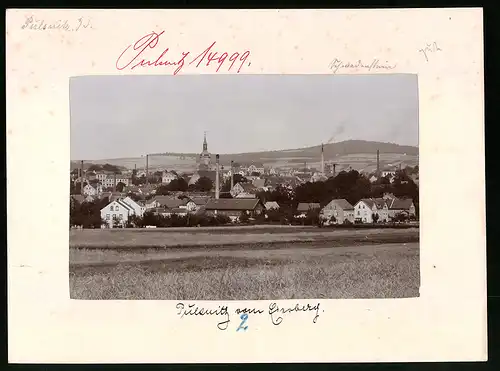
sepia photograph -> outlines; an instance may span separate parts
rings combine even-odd
[[[89,300],[242,300],[418,298],[420,284],[419,223],[419,111],[418,80],[416,74],[316,75],[202,75],[179,75],[77,76],[69,80],[71,139],[69,177],[69,281],[71,298]]]

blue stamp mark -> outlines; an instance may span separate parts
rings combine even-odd
[[[240,318],[242,321],[236,331],[242,330],[245,331],[248,329],[248,326],[244,326],[246,322],[248,319],[248,314],[245,313],[240,316]]]

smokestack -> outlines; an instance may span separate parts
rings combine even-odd
[[[148,186],[149,182],[149,168],[148,159],[148,155],[146,155],[146,183]]]
[[[322,143],[321,148],[321,173],[323,174],[325,173],[324,164],[324,148]]]
[[[84,162],[82,159],[81,163],[80,178],[81,191],[81,195],[85,194],[83,192],[84,185],[83,184],[83,175],[84,177],[83,170],[84,166]]]
[[[230,182],[231,186],[231,190],[233,189],[234,183],[234,173],[233,175],[234,167],[234,163],[232,159],[231,161],[231,178]]]
[[[335,177],[336,171],[336,165],[334,162],[333,167],[333,177]]]
[[[380,167],[379,154],[379,150],[377,150],[377,172],[376,176],[379,177],[380,175]]]
[[[113,191],[116,192],[116,184],[117,186],[116,181],[116,172],[114,172],[114,184]]]
[[[215,190],[215,198],[218,199],[219,199],[219,154],[216,154],[216,173]]]

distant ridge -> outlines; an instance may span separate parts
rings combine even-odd
[[[337,161],[343,159],[348,162],[347,158],[351,155],[362,154],[366,154],[373,155],[371,162],[375,159],[377,150],[383,155],[394,155],[396,158],[401,157],[413,157],[418,162],[419,147],[415,146],[402,145],[390,143],[360,140],[347,140],[341,142],[324,144],[324,155],[325,161]],[[222,164],[229,164],[231,160],[237,163],[275,163],[284,161],[291,163],[315,162],[319,160],[321,152],[321,144],[314,146],[301,148],[254,152],[226,154],[220,153],[220,160]],[[150,154],[150,166],[174,165],[179,166],[192,166],[188,164],[194,162],[200,153],[191,153],[166,152],[162,153]],[[146,158],[125,157],[112,159],[92,160],[84,161],[88,164],[103,164],[107,163],[130,168],[137,164],[142,167]],[[216,148],[210,147],[209,143],[209,151],[214,155],[218,153]],[[71,162],[72,168],[77,165],[77,160]],[[169,158],[173,160],[166,160]]]
[[[378,149],[381,153],[395,153],[411,155],[418,155],[420,149],[416,146],[401,145],[392,143],[358,140],[347,140],[341,142],[324,144],[324,153],[326,158],[330,156],[363,153],[375,153]],[[280,158],[284,156],[289,157],[305,157],[316,156],[321,149],[321,144],[314,146],[301,148],[250,152],[227,154],[221,154],[221,156],[240,157],[255,156],[273,158]],[[158,153],[152,155],[191,156],[195,156],[199,154],[195,153],[178,153],[169,152],[165,153]]]

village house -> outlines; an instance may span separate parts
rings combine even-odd
[[[251,164],[247,169],[248,174],[250,175],[253,173],[255,173],[264,174],[265,170],[264,165],[259,163],[257,164]]]
[[[188,199],[180,199],[176,197],[169,196],[157,195],[150,200],[146,202],[145,208],[148,210],[156,208],[163,208],[170,209],[179,208],[182,206],[186,206],[188,202]]]
[[[409,217],[413,217],[416,216],[416,209],[412,199],[392,198],[388,203],[388,215],[390,219],[394,218],[398,214],[403,214]]]
[[[106,188],[115,187],[118,183],[122,183],[126,186],[127,186],[131,183],[130,179],[122,176],[109,176],[111,177],[106,177],[104,180],[100,181],[102,185]]]
[[[134,208],[122,199],[116,199],[101,209],[101,218],[106,222],[106,226],[109,228],[120,226],[124,226],[130,218],[131,216],[136,215]]]
[[[259,199],[210,199],[204,207],[205,212],[209,215],[225,215],[231,218],[233,221],[238,219],[242,212],[245,212],[251,217],[258,215],[262,212],[263,206]]]
[[[83,194],[87,196],[96,196],[100,193],[102,193],[102,186],[99,184],[97,184],[95,188],[91,185],[90,184],[86,184],[83,188]]]
[[[201,197],[190,197],[188,202],[186,206],[187,206],[187,209],[191,212],[196,212],[206,205],[210,197],[203,197],[199,196]]]
[[[385,222],[389,221],[388,208],[387,204],[383,198],[377,199],[361,199],[354,207],[355,216],[354,214],[354,219],[363,223],[374,223],[374,215],[378,216],[377,222]]]
[[[174,172],[170,171],[169,172],[165,171],[162,175],[162,183],[164,184],[168,184],[175,179],[179,178],[178,177]]]
[[[350,204],[347,200],[343,199],[333,199],[321,210],[320,215],[321,218],[329,222],[333,216],[335,219],[334,223],[338,224],[342,224],[347,221],[347,222],[354,223],[354,206]]]
[[[257,192],[257,188],[252,184],[243,182],[244,183],[237,182],[230,191],[231,196],[234,198],[255,198],[255,193]]]
[[[320,209],[320,204],[318,203],[299,203],[297,207],[298,217],[305,217],[309,211],[318,210]]]
[[[162,216],[169,217],[173,215],[181,216],[185,216],[189,213],[188,212],[186,208],[171,208],[158,207],[160,208],[156,208],[149,210],[154,213],[153,214]]]
[[[265,203],[264,206],[266,210],[275,210],[279,209],[279,204],[277,202],[273,201],[269,201]]]
[[[135,215],[142,217],[146,209],[145,205],[139,203],[133,200],[131,197],[128,196],[124,198],[123,201],[124,202],[131,207],[134,211]]]

